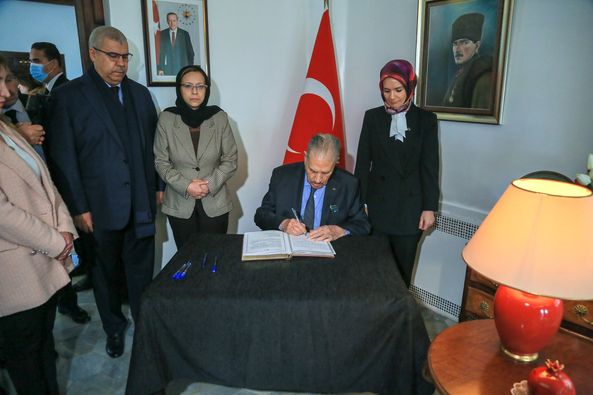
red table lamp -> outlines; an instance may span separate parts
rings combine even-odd
[[[500,285],[495,295],[494,306],[495,324],[500,337],[502,351],[516,360],[527,362],[537,359],[538,353],[555,335],[561,323],[563,312],[563,303],[559,298],[570,300],[593,300],[593,192],[587,188],[570,183],[539,179],[520,179],[512,182],[463,250],[462,256],[470,267]]]

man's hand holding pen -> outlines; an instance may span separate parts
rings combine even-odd
[[[280,225],[280,229],[289,234],[298,236],[304,234],[312,240],[317,241],[325,241],[329,242],[337,239],[345,235],[346,233],[344,229],[336,225],[323,225],[316,229],[309,231],[303,223],[301,222],[295,209],[291,208],[294,218],[288,218],[282,221]]]
[[[294,218],[288,218],[282,221],[280,225],[280,229],[285,232],[292,235],[298,236],[307,233],[307,229],[304,223],[301,222],[297,213],[295,209],[291,208],[292,213]]]
[[[280,226],[281,230],[289,234],[294,235],[299,235],[306,234],[307,230],[305,225],[297,219],[290,218],[292,219],[287,219],[283,220]]]

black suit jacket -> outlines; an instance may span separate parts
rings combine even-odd
[[[418,226],[421,212],[425,210],[436,211],[440,194],[438,181],[439,173],[439,156],[437,119],[435,114],[421,109],[412,104],[406,115],[408,130],[403,143],[389,137],[391,115],[386,112],[383,106],[368,110],[365,114],[357,154],[355,174],[361,181],[362,199],[367,206],[370,221],[374,229],[387,234],[398,235],[410,235],[420,233]]]
[[[168,28],[160,32],[160,46],[158,70],[163,71],[165,75],[176,75],[181,68],[185,66],[194,64],[194,50],[191,43],[189,33],[183,29],[177,28],[175,47],[171,45],[170,30]]]
[[[24,94],[25,100],[21,99],[21,103],[26,103],[27,111],[31,119],[32,123],[37,123],[42,125],[46,131],[48,130],[49,118],[49,100],[51,93],[44,89],[45,93],[41,93],[30,96]],[[70,81],[62,73],[56,80],[52,88],[52,91],[58,87]],[[44,146],[45,156],[49,155]]]
[[[91,212],[95,228],[113,230],[121,229],[128,223],[132,202],[132,196],[129,163],[124,146],[99,89],[88,73],[53,90],[50,105],[50,118],[47,145],[53,178],[73,216],[86,212]],[[156,180],[154,167],[153,142],[157,119],[156,111],[147,88],[127,78],[124,81],[124,100],[128,106],[133,103],[140,134],[131,137],[134,143],[141,146],[143,164],[153,219],[156,211],[155,195],[156,191]]]
[[[52,90],[70,81],[66,78],[65,74],[61,74],[56,80],[52,88]],[[51,92],[50,93],[51,95]]]
[[[370,231],[370,225],[364,212],[360,199],[359,181],[351,174],[336,167],[326,186],[321,219],[321,225],[337,225],[349,231],[353,235],[367,235]],[[277,230],[284,219],[293,218],[291,207],[300,213],[305,173],[303,162],[276,167],[273,171],[268,191],[264,197],[261,206],[256,211],[254,222],[263,230]]]

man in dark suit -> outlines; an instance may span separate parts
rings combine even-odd
[[[268,191],[255,215],[255,223],[263,230],[281,230],[294,235],[305,234],[308,230],[310,239],[331,241],[347,235],[367,235],[370,231],[370,226],[360,199],[359,181],[351,174],[335,167],[340,151],[340,143],[334,136],[327,134],[316,134],[309,143],[304,163],[297,163],[280,166],[273,171]]]
[[[172,12],[167,14],[167,24],[170,27],[160,32],[160,46],[158,70],[158,75],[176,75],[181,68],[185,66],[194,64],[194,52],[188,32],[178,27],[178,17],[176,13]]]
[[[42,125],[36,124],[32,124],[25,107],[27,96],[19,94],[18,81],[13,70],[7,70],[7,74],[5,82],[8,91],[10,95],[4,103],[4,107],[1,111],[7,116],[16,127],[16,130],[20,133],[42,158],[44,157],[43,150],[41,143],[43,142],[45,133]]]
[[[55,86],[57,87],[69,81],[63,73],[63,67],[60,53],[55,44],[47,42],[36,42],[32,44],[30,52],[30,70],[32,77],[43,84],[49,94]]]
[[[107,25],[93,29],[89,39],[89,53],[92,65],[84,75],[55,90],[52,94],[50,124],[47,141],[53,177],[72,215],[77,228],[92,235],[95,247],[95,263],[92,269],[92,280],[96,302],[107,338],[106,347],[107,354],[114,358],[121,356],[124,349],[125,330],[128,322],[121,309],[120,289],[125,277],[132,316],[136,322],[139,316],[140,296],[146,285],[151,281],[154,262],[154,243],[156,202],[155,197],[161,198],[163,193],[156,193],[156,173],[154,169],[153,142],[157,119],[155,108],[147,88],[126,77],[129,58],[127,38],[118,30]]]
[[[44,85],[45,92],[35,95],[30,96],[27,106],[28,110],[36,121],[41,123],[47,125],[49,115],[47,105],[47,100],[53,89],[66,83],[68,80],[63,72],[63,66],[61,62],[61,56],[59,51],[53,43],[45,42],[36,42],[31,45],[29,60],[30,59],[30,70],[33,77]],[[58,311],[62,314],[69,316],[74,322],[82,324],[90,321],[90,317],[87,312],[80,307],[77,302],[77,296],[74,288],[70,282],[59,294],[58,303]],[[75,241],[75,247],[78,254],[87,262],[91,259],[86,252],[85,244],[88,244],[88,235],[84,239],[80,238]]]

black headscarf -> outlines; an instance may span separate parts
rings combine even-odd
[[[165,111],[180,115],[183,122],[192,128],[199,127],[202,123],[204,121],[210,118],[223,109],[217,106],[207,106],[208,101],[210,94],[210,80],[205,71],[199,65],[190,65],[182,68],[178,73],[176,77],[176,96],[175,107],[166,108]],[[183,76],[190,72],[200,72],[204,77],[207,88],[204,98],[204,100],[200,107],[194,110],[185,102],[181,94],[181,83]]]

